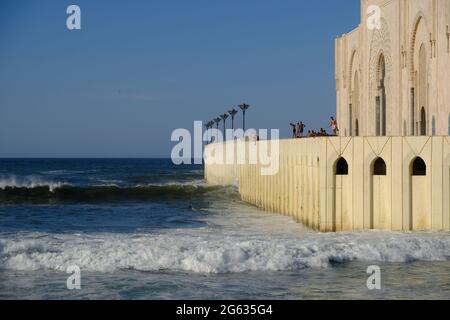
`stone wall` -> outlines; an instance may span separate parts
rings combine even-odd
[[[310,227],[324,232],[337,231],[352,231],[376,229],[383,230],[450,230],[450,137],[329,137],[293,140],[279,140],[279,173],[272,176],[261,175],[262,165],[248,163],[248,155],[244,155],[245,164],[237,164],[236,147],[233,161],[229,164],[213,164],[206,157],[205,178],[209,183],[223,185],[237,185],[243,200],[268,211],[287,215]],[[226,155],[226,145],[208,145],[205,150],[206,154],[211,153],[212,148],[223,150]],[[249,143],[258,144],[265,142],[245,142],[247,151]]]

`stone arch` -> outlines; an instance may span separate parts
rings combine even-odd
[[[360,108],[360,90],[361,86],[360,67],[359,56],[358,52],[356,48],[354,48],[351,55],[349,71],[348,78],[348,101],[349,101],[347,122],[348,132],[350,136],[355,135],[355,118],[359,118]]]
[[[384,79],[386,78],[386,60],[385,56],[383,52],[382,51],[379,55],[378,60],[376,74],[376,78],[378,83],[379,83]]]
[[[379,157],[376,159],[375,159],[372,165],[372,175],[379,176],[386,176],[387,174],[387,168],[386,163],[383,158]]]
[[[371,85],[371,89],[374,89],[376,86],[376,79],[378,68],[379,59],[381,54],[384,56],[386,65],[386,72],[389,74],[392,69],[392,60],[391,58],[392,54],[390,35],[390,31],[389,26],[386,20],[383,17],[381,20],[381,29],[377,30],[377,29],[374,30],[370,46],[370,65],[369,78]]]
[[[360,116],[360,78],[359,71],[355,71],[354,73],[352,97],[352,104],[353,112],[352,123],[355,123],[355,128],[353,134],[354,135],[358,135],[359,125],[360,124],[356,124],[357,120]]]
[[[388,172],[386,163],[384,159],[379,157],[372,161],[371,166],[370,201],[371,206],[370,221],[371,229],[387,230],[391,228],[392,217],[391,212],[391,192],[390,179],[387,175]]]
[[[386,20],[382,18],[381,21],[381,29],[373,31],[370,47],[369,74],[369,83],[370,111],[369,116],[374,120],[370,120],[371,125],[367,128],[368,134],[379,135],[387,135],[389,132],[388,119],[391,118],[389,105],[390,89],[390,75],[392,68],[392,54],[389,25]],[[383,79],[383,86],[380,86],[380,80]],[[378,118],[380,126],[377,128],[378,122]]]
[[[410,97],[410,103],[411,109],[410,113],[411,133],[414,135],[423,135],[422,130],[422,126],[428,127],[425,123],[421,124],[421,111],[423,107],[428,114],[428,75],[429,69],[428,62],[430,55],[428,51],[429,35],[430,35],[425,16],[420,10],[415,18],[411,34],[410,55],[409,63],[410,73],[411,92]]]
[[[350,60],[349,68],[348,73],[348,88],[352,88],[353,80],[355,78],[353,78],[355,71],[359,70],[359,56],[358,52],[356,48],[353,48]],[[349,94],[351,94],[351,91],[353,90],[350,90]]]
[[[348,163],[344,157],[341,157],[336,161],[335,166],[335,171],[334,169],[335,175],[348,175],[349,170],[348,169]]]
[[[427,134],[427,121],[426,112],[424,107],[422,107],[420,111],[420,135],[422,136],[426,136]]]
[[[424,160],[420,157],[416,157],[411,163],[410,167],[410,171],[412,176],[426,176],[427,174],[427,166]]]
[[[415,60],[414,60],[416,48],[416,42],[419,29],[421,23],[425,24],[425,29],[428,30],[427,24],[425,16],[422,11],[419,11],[416,15],[415,19],[414,20],[413,28],[411,33],[410,46],[410,79],[412,83],[414,81],[415,67]]]
[[[431,228],[431,214],[430,210],[431,204],[431,198],[428,175],[427,166],[424,160],[418,156],[411,161],[410,168],[410,190],[409,194],[410,204],[410,230],[425,230]]]
[[[333,199],[333,231],[349,231],[353,230],[352,191],[352,177],[349,170],[349,166],[347,161],[344,157],[340,157],[334,164],[334,168],[333,182],[334,186]]]
[[[424,136],[427,135],[427,118],[426,116],[428,108],[428,66],[427,51],[424,43],[422,43],[419,50],[418,69],[418,77],[416,85],[417,98],[416,99],[420,113],[420,135]]]
[[[375,98],[376,105],[375,106],[375,120],[376,136],[386,136],[387,128],[387,104],[386,81],[386,60],[384,54],[381,52],[378,59],[376,75],[377,90],[377,94]]]

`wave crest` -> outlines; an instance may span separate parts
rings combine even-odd
[[[339,234],[314,234],[297,239],[286,238],[270,239],[259,237],[248,239],[243,236],[221,236],[209,234],[186,234],[182,235],[172,233],[156,235],[108,235],[75,237],[68,235],[39,237],[35,240],[0,239],[0,267],[5,269],[20,270],[35,270],[46,269],[64,271],[71,265],[78,265],[83,271],[104,272],[131,269],[142,271],[177,271],[201,273],[236,273],[252,271],[293,271],[308,268],[327,268],[333,264],[353,261],[382,262],[445,261],[450,257],[450,237],[446,234],[425,235],[405,234],[388,235],[383,233],[353,235]]]
[[[188,199],[197,199],[202,197],[206,194],[222,189],[221,187],[213,186],[185,184],[150,185],[146,186],[126,187],[122,187],[114,185],[90,186],[74,186],[63,184],[54,185],[46,184],[40,184],[23,186],[17,184],[13,186],[7,185],[0,189],[0,203],[20,203],[24,202],[41,203],[66,203],[118,201],[152,201]]]
[[[48,181],[41,179],[43,178],[33,176],[25,177],[10,176],[8,177],[0,177],[0,190],[13,189],[19,188],[22,189],[32,189],[42,187],[47,187],[51,193],[56,189],[68,184],[61,182]]]

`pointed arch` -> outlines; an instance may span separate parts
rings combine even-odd
[[[349,170],[348,169],[348,163],[344,157],[340,157],[336,162],[335,167],[335,175],[348,175]]]
[[[386,84],[386,62],[384,54],[380,53],[378,60],[377,69],[377,73],[376,77],[377,85],[378,93],[377,91],[376,102],[375,119],[376,133],[377,136],[386,136],[387,128],[386,130],[387,125],[386,121],[387,113],[387,103]]]
[[[387,174],[387,167],[385,162],[383,158],[379,157],[373,162],[372,167],[372,175],[377,176],[386,176]]]
[[[420,157],[416,157],[411,163],[410,169],[412,177],[413,176],[426,176],[427,174],[427,166],[424,160]]]
[[[359,54],[356,48],[354,48],[351,55],[349,67],[348,82],[348,101],[349,101],[347,118],[348,124],[347,126],[350,137],[355,134],[355,125],[354,127],[355,118],[359,117],[360,107],[360,90],[361,86],[360,79],[360,65]]]
[[[419,11],[416,15],[415,19],[414,20],[413,28],[411,33],[410,46],[410,54],[409,58],[410,62],[409,61],[410,67],[410,79],[412,83],[414,81],[415,67],[415,59],[414,61],[416,49],[416,42],[417,36],[421,23],[425,24],[425,29],[428,30],[427,24],[425,16],[422,11]]]
[[[420,135],[422,136],[426,136],[427,134],[427,127],[426,112],[424,107],[422,107],[420,113]]]

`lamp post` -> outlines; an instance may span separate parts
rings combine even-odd
[[[226,119],[230,116],[226,113],[224,113],[224,114],[220,116],[223,121],[224,129],[224,131],[223,132],[225,138],[226,132]]]
[[[228,111],[229,115],[231,116],[232,122],[232,130],[234,130],[234,119],[235,115],[239,112],[237,110],[233,108],[233,109]]]
[[[250,105],[244,103],[240,105],[239,104],[239,108],[242,110],[243,114],[243,129],[245,133],[245,118],[246,110],[250,108]]]
[[[216,129],[219,130],[219,123],[221,122],[221,118],[219,117],[214,119],[214,123],[216,124]]]
[[[214,120],[210,120],[212,121],[209,121],[209,129],[212,129],[214,124]],[[209,140],[210,138],[210,143],[212,143],[212,133],[210,130],[210,136]]]

